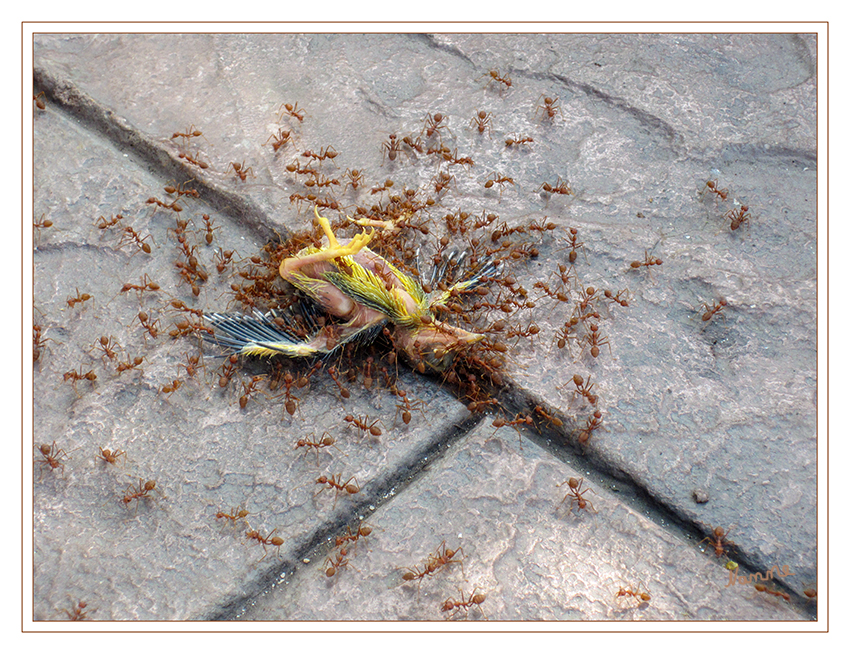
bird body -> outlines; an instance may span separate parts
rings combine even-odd
[[[316,215],[326,237],[321,247],[309,246],[282,261],[279,270],[282,278],[294,286],[313,302],[312,308],[302,302],[297,311],[310,323],[317,308],[339,321],[318,327],[306,338],[297,336],[295,328],[286,329],[288,314],[254,312],[253,317],[237,314],[211,314],[206,318],[217,330],[217,335],[209,339],[246,355],[271,356],[279,354],[292,357],[325,355],[354,340],[372,340],[388,322],[395,326],[393,343],[418,368],[420,361],[435,371],[446,370],[458,348],[481,340],[483,335],[473,333],[437,320],[431,310],[446,301],[453,289],[468,290],[481,283],[482,277],[495,271],[497,267],[488,263],[469,279],[454,285],[452,289],[426,294],[419,282],[367,247],[374,233],[362,232],[351,239],[337,241],[326,218],[321,217],[316,209]]]

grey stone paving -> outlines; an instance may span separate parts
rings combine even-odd
[[[54,222],[34,235],[34,319],[50,340],[35,366],[34,444],[55,443],[69,454],[62,468],[34,465],[34,620],[60,619],[75,600],[85,599],[97,620],[442,620],[444,601],[477,588],[488,597],[468,618],[497,620],[807,620],[817,612],[802,590],[816,586],[816,372],[816,43],[813,35],[232,35],[42,35],[35,38],[35,91],[44,91],[45,110],[35,110],[35,215]],[[422,130],[427,113],[448,116],[447,143],[476,164],[459,171],[431,214],[437,225],[449,211],[495,212],[511,226],[547,219],[559,227],[536,240],[540,255],[510,271],[538,304],[510,321],[540,328],[535,338],[509,338],[504,418],[541,406],[564,426],[539,418],[533,430],[495,429],[493,415],[474,414],[434,379],[401,369],[400,385],[427,408],[405,426],[390,392],[351,382],[347,401],[324,371],[296,393],[300,401],[294,417],[276,400],[256,394],[240,409],[241,383],[267,371],[264,363],[247,361],[226,390],[217,385],[215,348],[205,347],[206,371],[187,375],[191,343],[146,335],[137,320],[143,310],[167,332],[180,317],[165,301],[174,297],[209,312],[228,308],[234,276],[215,271],[216,247],[252,256],[274,235],[302,229],[311,217],[288,199],[307,190],[284,166],[306,149],[336,148],[338,171],[362,169],[370,188],[391,177],[399,186],[433,189],[434,157],[382,157],[381,142]],[[567,263],[569,227],[584,244],[574,267],[581,287],[629,291],[629,304],[600,310],[600,356],[575,343],[559,350],[556,334],[581,298],[565,303],[548,297],[535,283],[557,284],[558,263]],[[145,203],[166,185],[193,178],[201,196],[180,213],[200,229],[204,212],[220,227],[210,248],[198,238],[198,257],[211,273],[196,299],[177,274],[174,214]],[[787,566],[792,573],[770,586],[791,594],[791,603],[741,585],[727,589],[726,559],[698,541],[718,526],[730,530],[741,575]],[[373,529],[332,579],[324,574],[334,541],[363,518]],[[463,548],[463,566],[452,564],[417,583],[401,580],[402,569],[422,566],[443,540],[449,549]],[[280,549],[245,540],[246,529],[214,515],[235,507],[247,508],[250,528],[285,539]],[[126,357],[145,356],[140,370],[120,373],[95,347],[101,335],[115,338]],[[320,473],[356,477],[361,492],[343,498],[315,491]],[[596,513],[561,504],[569,477],[583,478]],[[175,133],[193,125],[204,132],[186,152],[210,164],[204,172],[184,162]],[[381,418],[382,436],[362,438],[342,420],[348,414]],[[329,431],[338,447],[305,454],[294,443]],[[150,255],[120,241],[123,227],[152,237]],[[122,495],[155,478],[153,498],[124,507]],[[596,407],[575,394],[574,374],[595,382]],[[598,406],[605,425],[582,445],[579,431]],[[267,138],[290,124],[297,141],[275,153]],[[147,275],[163,288],[158,295],[119,291]],[[640,606],[615,594],[640,582],[653,598]],[[733,232],[723,214],[745,204],[751,224]],[[347,207],[374,202],[367,189],[336,192]],[[469,123],[479,109],[492,113],[492,132],[480,134]],[[305,110],[304,123],[275,116],[282,102]],[[127,452],[117,467],[95,459],[100,447]],[[705,323],[700,305],[726,299],[723,312]],[[63,373],[92,369],[98,380],[63,383]],[[242,161],[257,175],[242,183],[227,166]],[[704,191],[710,178],[730,192],[725,202]],[[483,187],[493,172],[513,179],[504,189]],[[537,191],[568,179],[571,197]],[[506,149],[505,138],[531,135],[534,143]],[[495,69],[513,81],[509,89],[487,81]],[[100,230],[95,221],[124,214],[119,226]],[[553,119],[537,108],[547,96],[557,101]],[[631,269],[647,255],[661,258],[662,265]],[[80,292],[94,298],[70,308],[66,299]],[[171,395],[160,391],[176,377],[186,382]]]

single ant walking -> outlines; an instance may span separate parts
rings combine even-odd
[[[553,98],[541,95],[540,97],[543,97],[544,105],[538,105],[535,112],[535,117],[540,110],[545,111],[546,117],[550,119],[554,118],[559,109],[557,103],[559,98]]]
[[[43,444],[38,447],[39,452],[43,458],[37,462],[54,470],[61,468],[64,475],[64,464],[62,460],[68,458],[67,453],[62,449],[58,447],[55,441],[51,445]]]
[[[728,540],[728,536],[731,531],[731,528],[725,532],[723,528],[718,526],[713,531],[714,538],[708,536],[701,540],[700,544],[707,540],[712,547],[714,547],[716,557],[719,557],[725,553],[727,547],[736,545],[733,541]]]
[[[267,553],[266,545],[271,545],[277,548],[277,555],[280,556],[280,548],[285,541],[281,538],[273,535],[278,529],[274,529],[267,537],[263,537],[259,531],[255,530],[249,530],[246,534],[247,540],[255,540],[263,546],[264,554],[261,558],[261,562],[266,557]]]
[[[477,606],[486,620],[486,617],[480,605],[486,600],[486,594],[477,592],[478,588],[474,588],[470,594],[469,599],[465,599],[463,591],[460,590],[461,597],[460,602],[451,598],[447,599],[443,604],[440,610],[443,612],[455,611],[452,615],[445,619],[455,619],[463,608],[466,617],[470,608]]]
[[[317,466],[319,463],[319,454],[321,449],[329,447],[334,447],[339,450],[335,445],[335,440],[328,432],[324,432],[320,441],[312,441],[308,438],[302,438],[298,440],[295,446],[295,450],[302,447],[315,449]],[[305,454],[307,451],[305,448]]]
[[[370,424],[368,423],[369,417],[367,416],[355,417],[351,415],[346,415],[343,420],[351,426],[355,426],[364,432],[368,432],[373,436],[382,436],[382,430],[377,425],[381,419],[377,419]]]
[[[589,492],[596,492],[591,489],[582,490],[583,486],[583,479],[570,478],[565,482],[563,482],[557,486],[559,488],[565,484],[569,486],[569,491],[562,500],[559,506],[569,498],[571,501],[571,511],[577,505],[579,511],[586,508],[588,504],[595,514],[596,511],[591,502],[583,497],[584,493]]]
[[[470,126],[477,127],[479,134],[483,134],[484,130],[488,129],[488,136],[491,136],[492,114],[481,110],[474,116],[470,122]]]

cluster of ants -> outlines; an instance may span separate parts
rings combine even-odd
[[[460,564],[463,574],[463,548],[452,549],[447,547],[445,539],[439,544],[434,553],[428,555],[423,563],[418,566],[404,568],[400,571],[402,583],[417,581],[417,593],[423,579],[432,577],[441,570],[446,569],[452,564]],[[464,619],[468,617],[470,609],[476,608],[486,620],[486,616],[481,606],[486,599],[486,594],[478,591],[477,586],[469,594],[468,600],[460,589],[460,600],[448,598],[440,606],[440,613],[447,613],[446,620],[453,620]]]
[[[438,169],[425,188],[400,187],[390,178],[369,189],[362,169],[347,168],[339,177],[329,173],[340,153],[330,145],[304,151],[284,167],[304,188],[288,197],[300,212],[303,204],[340,212],[346,211],[333,192],[354,197],[353,217],[338,218],[331,227],[341,235],[350,229],[377,228],[369,247],[403,271],[418,277],[425,291],[445,290],[465,273],[493,260],[513,265],[539,256],[536,240],[550,235],[557,225],[545,221],[513,226],[486,211],[476,215],[457,209],[439,219],[431,215],[453,184],[455,167],[471,170],[476,162],[444,143],[444,133],[452,134],[447,114],[428,113],[420,130],[401,137],[393,132],[380,146],[382,165],[395,166],[403,154],[410,163],[430,156]],[[569,317],[553,339],[559,349],[575,347],[595,360],[610,342],[599,326],[614,305],[629,307],[629,290],[603,290],[580,283],[573,269],[584,246],[573,226],[566,236],[568,255],[551,280],[535,282],[536,298],[505,270],[485,280],[486,284],[469,292],[456,292],[439,310],[487,338],[459,353],[442,376],[473,413],[499,409],[498,390],[505,382],[503,370],[509,342],[540,335],[536,323],[510,322],[511,315],[542,302],[573,304]],[[360,381],[369,392],[382,386],[397,398],[396,414],[408,426],[416,410],[424,415],[422,403],[398,388],[397,359],[392,332],[385,328],[379,341],[357,359],[347,347],[334,366],[320,361],[303,370],[275,361],[267,374],[243,379],[237,400],[242,410],[257,392],[282,401],[285,414],[293,418],[298,407],[297,391],[306,387],[321,369],[327,374],[343,401],[351,397],[349,386]],[[208,262],[221,276],[233,269],[232,302],[249,312],[274,310],[285,324],[306,336],[316,325],[307,324],[297,312],[286,313],[295,298],[279,275],[280,262],[305,247],[321,245],[313,229],[298,232],[283,242],[270,242],[252,257],[234,262],[235,251],[218,248]],[[175,223],[169,234],[176,242],[177,258],[173,265],[180,279],[197,299],[209,276],[201,254],[213,245],[217,228],[207,213],[196,226],[183,209],[201,194],[186,182],[164,186],[167,199],[147,198],[146,206],[173,214]],[[166,311],[179,314],[167,335],[172,338],[197,338],[212,334],[201,309],[188,306],[183,300],[171,298],[157,311],[142,307],[136,316],[146,342],[166,334],[160,322]],[[277,113],[279,129],[264,142],[278,156],[292,146],[307,113],[296,104],[282,103]],[[152,255],[152,237],[127,224],[123,214],[95,221],[100,233],[118,232],[117,248],[133,247],[133,254]],[[578,442],[584,446],[604,422],[593,384],[576,373],[566,387],[588,404],[591,412],[578,432]],[[98,336],[92,348],[116,374],[141,369],[145,356],[126,354],[113,336]],[[405,569],[402,580],[419,582],[453,563],[462,563],[462,549],[451,550],[442,543],[420,566]],[[324,573],[329,579],[348,566],[350,547],[372,530],[363,525],[336,538],[337,551],[325,560]],[[193,125],[172,134],[171,140],[181,139],[178,157],[190,168],[207,171],[210,167],[190,145],[204,134]],[[530,427],[539,419],[561,428],[564,422],[539,405],[526,415],[496,417],[493,427]],[[444,279],[430,286],[419,261],[421,238],[442,231],[430,261],[445,272]],[[178,375],[159,389],[165,400],[205,367],[199,353],[186,356]],[[487,596],[476,589],[444,602],[440,610],[455,618],[482,604]],[[323,474],[314,481],[323,490],[333,490],[336,498],[358,493],[361,487],[353,476],[344,481],[342,474]],[[381,420],[347,414],[341,424],[375,439],[383,434]],[[320,453],[336,445],[337,439],[326,431],[321,437],[299,437],[294,449],[314,452],[318,466]],[[594,509],[581,479],[566,480],[571,509]],[[67,454],[55,444],[39,446],[40,462],[52,470],[63,469]],[[146,274],[137,283],[126,283],[118,294],[135,292],[139,300],[161,292],[161,287]],[[130,485],[121,500],[126,506],[151,496],[157,483],[139,478],[138,486]],[[218,389],[227,390],[239,366],[239,356],[225,356],[216,376]],[[468,124],[475,134],[492,136],[493,112],[478,110]],[[557,97],[542,95],[534,113],[549,122],[561,111]],[[568,182],[559,178],[542,182],[535,192],[564,196],[575,195]],[[514,178],[492,171],[482,183],[485,191],[499,187],[499,200]],[[246,539],[280,550],[283,538],[247,528]],[[96,382],[97,374],[83,365],[62,375],[77,390],[77,381]],[[33,324],[33,361],[38,362],[46,347],[45,327]],[[750,223],[747,205],[726,212],[732,231]],[[255,171],[243,162],[230,162],[225,170],[244,183]],[[512,80],[493,69],[483,76],[501,92],[512,88]],[[632,261],[628,270],[635,272],[662,265],[662,260],[646,252],[643,261]],[[531,147],[535,139],[517,133],[505,138],[505,148]],[[93,296],[78,291],[66,301],[70,310],[84,306]],[[649,592],[621,588],[617,595],[648,603]],[[725,202],[729,192],[710,180],[703,191]],[[235,523],[246,518],[249,511],[239,508],[215,516]],[[702,318],[706,323],[727,305],[723,299],[706,308]],[[101,449],[100,459],[113,465],[124,452]],[[712,545],[723,553],[725,532],[716,532]],[[464,266],[458,265],[453,249],[460,240],[464,253]],[[33,225],[38,231],[52,227],[53,222],[43,217]],[[45,109],[41,96],[35,97],[37,109]],[[355,203],[368,190],[369,202]],[[267,381],[268,393],[259,387]]]

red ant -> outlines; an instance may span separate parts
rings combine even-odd
[[[235,371],[235,367],[238,362],[238,356],[234,353],[222,365],[222,373],[219,379],[219,386],[224,389],[227,386]]]
[[[547,182],[542,183],[535,191],[536,193],[542,191],[553,194],[570,195],[574,195],[574,193],[568,184],[568,181],[564,181],[558,176],[555,185],[551,185]]]
[[[514,420],[508,421],[502,418],[498,418],[493,421],[492,425],[498,429],[507,426],[511,426],[515,428],[519,425],[525,425],[529,426],[533,425],[533,419],[530,415],[526,416],[522,416],[521,414],[518,414]]]
[[[176,200],[171,203],[166,203],[161,201],[153,197],[151,197],[146,200],[146,204],[155,204],[162,208],[171,209],[176,212],[182,212],[182,207],[178,205]]]
[[[726,200],[728,196],[728,188],[720,189],[718,187],[717,180],[711,180],[706,182],[704,189],[714,194],[722,200]]]
[[[126,452],[117,450],[113,451],[108,450],[110,449],[99,448],[100,454],[95,458],[102,460],[106,463],[114,465],[118,463],[118,458],[124,455],[126,460]]]
[[[539,96],[544,98],[544,105],[538,105],[535,112],[535,116],[542,109],[547,115],[547,117],[551,119],[554,118],[559,108],[557,104],[558,98],[553,98],[546,96]]]
[[[43,444],[38,447],[39,451],[43,458],[37,462],[49,467],[53,470],[60,468],[62,469],[62,473],[64,474],[64,464],[61,459],[69,457],[64,450],[59,448],[54,441],[51,445]]]
[[[571,510],[577,505],[579,511],[586,508],[588,504],[595,513],[597,513],[591,502],[583,497],[583,494],[587,492],[596,492],[591,489],[582,490],[583,486],[583,479],[569,478],[569,480],[558,485],[559,488],[565,484],[569,485],[569,492],[564,497],[559,505],[563,503],[568,497],[571,501]]]
[[[171,140],[175,139],[179,137],[182,138],[184,145],[192,138],[201,137],[203,136],[202,132],[198,130],[194,129],[194,125],[191,125],[187,128],[185,133],[177,132],[173,133]]]
[[[482,110],[477,113],[470,122],[470,126],[475,126],[480,134],[483,134],[485,127],[488,131],[488,136],[491,136],[491,126],[492,122],[491,117],[493,115]]]
[[[659,258],[650,256],[646,250],[645,253],[645,258],[644,262],[636,261],[631,262],[630,267],[631,269],[636,270],[643,266],[648,268],[653,265],[660,265],[664,262]]]
[[[628,290],[622,290],[614,294],[609,290],[605,290],[604,295],[606,299],[612,302],[616,302],[623,307],[629,307],[628,296]]]
[[[790,595],[784,592],[767,588],[764,584],[756,583],[758,584],[754,584],[754,589],[758,592],[763,592],[774,596],[781,597],[790,603]]]
[[[71,609],[62,609],[70,621],[79,621],[88,620],[88,614],[92,611],[83,611],[87,606],[87,602],[81,600]],[[93,611],[97,609],[92,609]]]
[[[389,134],[389,140],[382,143],[381,147],[382,151],[382,166],[383,164],[383,154],[386,150],[386,155],[390,161],[395,161],[398,152],[400,152],[401,142],[397,140],[396,134]],[[373,194],[378,191],[372,190]]]
[[[87,293],[80,294],[79,290],[76,288],[77,296],[69,296],[66,301],[69,307],[72,308],[78,303],[83,303],[93,298],[91,295]]]
[[[334,506],[339,495],[344,492],[350,495],[356,494],[361,490],[357,481],[353,476],[343,484],[341,475],[332,475],[329,479],[325,474],[316,479],[315,483],[324,485],[328,488],[332,488],[336,490]],[[325,489],[324,487],[318,491],[320,493]]]
[[[739,209],[731,210],[725,214],[725,218],[730,219],[731,222],[730,227],[732,231],[737,230],[742,224],[746,224],[749,228],[749,218],[751,217],[748,211],[749,207],[746,205],[742,205]]]
[[[555,427],[563,427],[563,422],[559,417],[553,416],[549,414],[540,406],[535,406],[534,411],[540,415]]]
[[[117,354],[114,349],[116,347],[120,347],[116,341],[112,337],[102,336],[95,342],[95,347],[100,347],[104,354],[102,354],[110,360],[115,360]]]
[[[370,535],[372,531],[372,528],[366,525],[361,522],[357,531],[352,534],[349,526],[347,529],[347,534],[343,536],[336,536],[336,547],[342,546],[349,542],[356,544],[360,537],[366,537]]]
[[[505,88],[510,88],[512,85],[512,80],[508,77],[501,77],[498,70],[490,70],[489,75],[490,79],[488,80],[487,87],[494,81],[498,82],[504,85]],[[485,77],[486,75],[481,76]]]
[[[382,436],[382,430],[377,425],[381,419],[377,419],[370,424],[367,424],[369,419],[367,416],[356,418],[350,415],[346,415],[343,420],[353,426],[355,426],[363,431],[364,433],[368,431],[372,436]]]
[[[256,177],[251,167],[245,168],[244,161],[240,164],[241,163],[230,162],[230,163],[225,171],[225,173],[232,168],[237,176],[244,182],[247,179],[247,175],[250,173],[252,177]]]
[[[90,381],[93,385],[97,378],[97,376],[92,369],[84,374],[81,367],[79,371],[72,370],[63,374],[63,381],[71,380],[75,393],[79,396],[77,389],[76,382],[79,381],[86,380]]]
[[[251,395],[257,390],[256,387],[259,382],[263,379],[263,376],[253,376],[249,383],[242,382],[243,392],[239,399],[239,404],[241,409],[245,409]]]
[[[135,285],[131,283],[125,283],[119,292],[120,293],[124,293],[133,290],[137,291],[140,294],[147,290],[156,292],[160,290],[160,286],[155,282],[149,278],[147,274],[144,274],[140,285]]]
[[[576,386],[576,390],[574,392],[586,398],[591,405],[595,405],[598,399],[597,395],[590,393],[590,391],[594,386],[594,384],[590,383],[590,376],[586,382],[579,374],[574,374],[573,381]]]
[[[186,195],[197,199],[201,196],[197,189],[193,189],[185,190],[185,184],[190,182],[184,182],[176,187],[169,185],[164,188],[165,192],[171,194],[176,194],[180,197]]]
[[[712,303],[714,304],[710,307],[705,303],[703,303],[703,306],[706,310],[702,317],[702,321],[706,322],[710,321],[712,317],[716,314],[720,313],[727,305],[727,301],[722,298],[718,301]]]
[[[128,355],[128,360],[125,362],[118,362],[116,370],[119,375],[125,371],[131,370],[138,367],[144,361],[144,357],[137,356],[131,362]]]
[[[33,99],[36,105],[39,110],[45,110],[46,106],[45,102],[41,98],[46,94],[43,92],[41,92],[37,95],[33,95]]]
[[[49,219],[45,219],[44,216],[46,214],[42,214],[41,218],[33,223],[33,227],[38,229],[49,228],[53,226],[53,221]]]
[[[338,374],[335,367],[333,365],[327,369],[328,373],[336,384],[340,392],[341,397],[345,399],[350,399],[350,391],[345,387],[341,383],[338,378]]]
[[[279,129],[277,135],[271,135],[264,145],[270,141],[275,153],[288,142],[292,142],[291,131],[286,131]]]
[[[718,558],[725,553],[726,547],[735,545],[733,541],[728,540],[728,536],[731,531],[731,529],[724,531],[723,527],[716,527],[713,531],[714,538],[708,536],[701,540],[700,544],[707,540],[711,546],[715,548],[715,554]]]
[[[223,250],[219,248],[214,256],[216,263],[216,268],[219,274],[223,274],[226,268],[231,262],[234,252],[233,250]]]
[[[426,139],[429,138],[440,130],[447,127],[447,118],[440,113],[436,113],[432,116],[429,112],[426,118],[426,125],[423,131],[425,134]],[[446,120],[446,124],[442,123],[445,118]]]
[[[107,219],[101,215],[99,218],[94,224],[99,229],[103,230],[116,225],[119,221],[123,220],[124,216],[120,214],[116,214],[114,218]]]
[[[602,413],[600,410],[596,410],[587,420],[585,426],[581,429],[578,441],[582,444],[586,443],[590,438],[593,431],[599,428],[602,428]]]
[[[282,104],[278,111],[278,112],[280,118],[285,113],[296,119],[300,122],[303,122],[305,111],[303,110],[298,111],[298,104],[297,101],[294,105],[287,103]],[[281,107],[283,110],[282,112]]]
[[[160,392],[167,395],[172,394],[178,390],[184,383],[180,378],[176,378],[169,383],[163,386],[160,390]]]
[[[158,331],[157,326],[160,322],[158,319],[152,322],[150,318],[146,312],[142,311],[138,313],[138,318],[142,326],[152,338],[157,338],[159,332]]]
[[[184,159],[188,162],[202,169],[210,168],[208,164],[195,158],[193,158],[189,155],[185,153],[179,153],[178,158]]]
[[[124,227],[124,235],[119,242],[118,248],[123,246],[126,243],[132,242],[136,244],[140,250],[147,254],[151,254],[151,246],[147,243],[145,241],[152,238],[150,234],[142,238],[131,226]]]
[[[308,439],[302,438],[298,440],[295,446],[295,450],[301,447],[311,447],[315,449],[317,466],[319,462],[319,453],[320,449],[328,447],[335,447],[335,440],[328,432],[324,432],[321,440],[315,442]]]
[[[356,190],[364,183],[364,179],[363,175],[361,171],[357,169],[346,169],[343,175],[350,180],[345,186],[343,190],[345,191],[350,186]]]
[[[230,514],[223,512],[217,512],[215,516],[216,520],[217,519],[225,518],[231,521],[231,523],[235,524],[237,520],[242,520],[246,518],[250,513],[248,510],[240,507],[236,507],[235,509],[231,509],[231,513]]]
[[[515,137],[508,137],[505,141],[506,148],[507,147],[517,146],[534,142],[533,137],[525,137],[518,135]]]
[[[590,324],[589,327],[590,331],[585,335],[584,339],[590,347],[590,352],[593,358],[597,358],[599,354],[599,348],[598,346],[603,344],[608,345],[610,353],[610,343],[606,337],[600,335],[598,331],[598,325],[594,324]]]
[[[52,339],[41,336],[44,329],[42,325],[34,324],[33,327],[33,362],[38,361],[43,350],[45,349],[47,341],[55,342]]]
[[[568,259],[571,264],[575,263],[577,256],[577,250],[580,248],[584,249],[584,243],[577,240],[578,229],[570,227],[569,230],[570,234],[568,237],[571,250],[568,256]],[[585,255],[585,259],[587,259],[586,254]]]
[[[504,183],[509,183],[515,185],[513,178],[505,176],[502,176],[494,172],[489,179],[485,182],[484,187],[488,189],[493,187],[494,183],[500,185],[500,200],[504,189]]]
[[[650,602],[651,598],[647,588],[641,591],[642,581],[638,586],[636,591],[629,587],[625,589],[621,587],[615,595],[618,601],[622,597],[632,597],[638,601],[638,607]]]
[[[262,561],[267,554],[266,545],[276,546],[278,558],[280,555],[280,548],[284,542],[282,538],[272,535],[278,530],[274,529],[267,537],[263,537],[258,530],[249,530],[246,534],[247,540],[256,540],[263,546],[264,554],[260,560]]]
[[[328,556],[325,561],[326,567],[325,572],[325,576],[329,578],[333,577],[339,569],[348,567],[350,561],[346,558],[347,550],[342,549],[337,555],[335,560]]]
[[[138,490],[131,484],[125,492],[125,496],[121,500],[125,505],[129,507],[130,502],[144,498],[150,498],[149,493],[155,489],[156,483],[153,479],[146,482],[144,482],[140,477]]]
[[[447,619],[456,617],[459,613],[460,609],[465,609],[464,614],[468,614],[469,609],[477,605],[482,614],[486,618],[481,605],[486,599],[486,594],[475,592],[479,589],[474,588],[468,600],[465,599],[463,591],[461,589],[461,600],[459,601],[449,598],[443,604],[440,610],[442,612],[455,611],[451,616],[447,616]]]
[[[406,425],[410,423],[412,419],[411,410],[418,410],[424,416],[424,412],[422,408],[423,402],[419,400],[412,402],[410,400],[407,396],[407,392],[402,389],[396,389],[395,392],[396,396],[400,398],[400,402],[397,405],[396,418],[401,411],[403,421]]]

